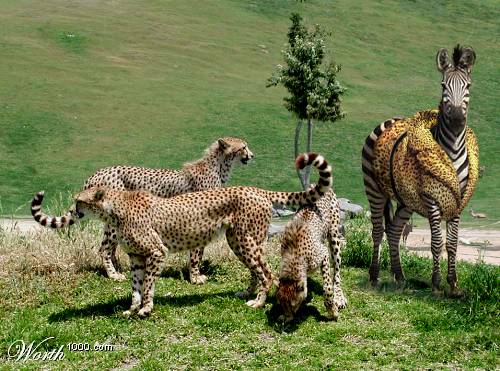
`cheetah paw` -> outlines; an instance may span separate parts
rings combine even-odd
[[[335,297],[334,301],[338,308],[339,309],[343,309],[347,307],[347,300],[343,294],[336,294]]]
[[[115,272],[116,273],[109,274],[109,278],[115,281],[121,282],[126,280],[126,276],[125,275],[121,273]]]
[[[200,285],[201,285],[205,284],[207,280],[207,276],[205,275],[192,275],[190,278],[190,280],[191,284]]]
[[[151,308],[145,307],[143,308],[141,308],[138,313],[138,316],[143,318],[149,316],[151,312]]]
[[[246,305],[253,308],[259,308],[263,307],[263,303],[260,302],[256,300],[251,300],[246,302]]]

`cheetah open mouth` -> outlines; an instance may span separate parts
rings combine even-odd
[[[242,164],[247,165],[250,160],[249,158],[242,158],[241,161]]]

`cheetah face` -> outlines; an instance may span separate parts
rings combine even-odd
[[[238,157],[240,158],[240,162],[245,165],[254,157],[253,153],[250,151],[247,145],[246,145],[238,151],[236,156],[234,157]]]
[[[238,138],[229,137],[225,137],[218,140],[219,148],[224,151],[225,155],[230,158],[235,162],[239,161],[245,165],[255,156],[250,150],[246,142]]]
[[[307,286],[302,282],[296,280],[281,278],[279,283],[279,287],[276,296],[278,302],[283,312],[284,316],[286,322],[290,322],[293,318],[299,308],[306,298],[307,296]]]
[[[75,198],[75,206],[73,211],[72,209],[72,213],[80,219],[84,217],[88,214],[93,215],[102,215],[102,201],[105,195],[105,191],[99,188],[92,187],[77,194]]]

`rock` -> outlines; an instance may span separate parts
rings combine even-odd
[[[293,215],[296,213],[294,212],[283,207],[284,208],[273,208],[272,211],[272,216],[275,217],[284,217],[288,216]]]
[[[271,224],[270,224],[268,232],[268,237],[270,238],[277,235],[282,234],[285,228],[285,225]]]
[[[282,209],[277,209],[276,211],[278,216],[280,217],[284,217],[292,215],[296,214],[292,211],[287,209],[280,210]]]
[[[340,209],[345,213],[345,216],[353,217],[354,216],[361,215],[363,212],[363,208],[359,205],[351,203],[351,201],[345,198],[339,198],[338,200],[340,205]]]

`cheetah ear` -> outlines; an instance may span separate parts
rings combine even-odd
[[[458,62],[457,67],[467,71],[469,73],[470,73],[475,62],[476,56],[476,55],[473,49],[469,47],[465,47],[461,49],[461,55]]]
[[[220,138],[219,137],[218,142],[219,148],[223,151],[224,151],[230,146],[224,139]]]
[[[452,67],[452,65],[447,49],[441,48],[437,53],[436,57],[437,69],[442,73],[444,72],[451,67]]]
[[[102,200],[103,199],[105,195],[105,191],[102,189],[97,189],[94,194],[93,201],[97,202]]]

